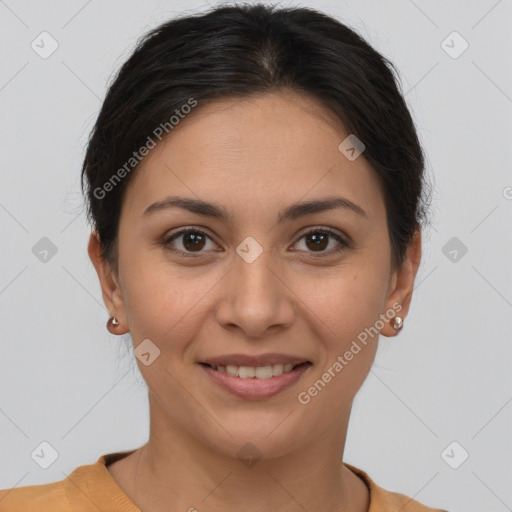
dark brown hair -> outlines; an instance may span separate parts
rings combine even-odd
[[[120,69],[110,86],[89,140],[82,168],[82,191],[87,180],[86,199],[88,220],[99,233],[103,257],[117,269],[117,236],[123,193],[138,167],[133,153],[146,144],[159,126],[171,127],[170,119],[192,100],[200,104],[219,97],[241,97],[288,88],[320,100],[341,120],[347,132],[355,135],[366,145],[363,155],[378,175],[384,191],[393,265],[400,267],[415,230],[426,217],[424,157],[412,119],[399,88],[394,66],[354,31],[332,17],[309,8],[281,8],[260,4],[217,7],[203,14],[172,19],[152,30],[140,39],[133,53]],[[112,185],[112,178],[122,167],[122,178]],[[126,162],[131,162],[132,172],[127,172]]]

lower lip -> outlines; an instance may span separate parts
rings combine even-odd
[[[218,371],[204,364],[200,364],[201,368],[218,384],[238,397],[246,399],[262,399],[271,397],[290,387],[298,381],[303,373],[307,371],[311,364],[304,364],[291,371],[283,373],[279,376],[272,377],[267,379],[247,378],[234,377],[224,372]]]

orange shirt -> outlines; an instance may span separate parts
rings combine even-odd
[[[118,485],[108,470],[107,465],[133,452],[120,452],[104,454],[93,464],[79,466],[63,480],[51,483],[0,490],[0,512],[142,512]],[[370,493],[370,506],[368,512],[448,512],[438,509],[432,509],[402,494],[392,492],[385,490],[373,482],[366,473],[348,464],[343,464],[362,479],[369,489]]]

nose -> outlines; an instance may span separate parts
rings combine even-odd
[[[279,265],[271,261],[271,255],[263,251],[253,262],[246,261],[241,257],[236,257],[232,269],[224,283],[215,309],[216,319],[220,326],[231,331],[239,330],[244,337],[265,338],[271,330],[273,334],[280,329],[285,329],[291,326],[294,320],[296,312],[295,304],[296,298],[292,291],[293,287],[291,283],[286,283],[286,276],[284,272],[279,270]]]

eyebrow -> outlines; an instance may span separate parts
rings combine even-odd
[[[198,199],[175,196],[170,196],[147,207],[141,216],[145,218],[159,212],[174,208],[180,208],[196,214],[205,216],[228,222],[231,220],[231,216],[224,207]],[[305,216],[339,208],[358,214],[367,218],[367,213],[363,208],[348,199],[341,197],[330,197],[323,199],[319,199],[306,202],[292,204],[279,213],[278,218],[278,222],[292,221]]]

